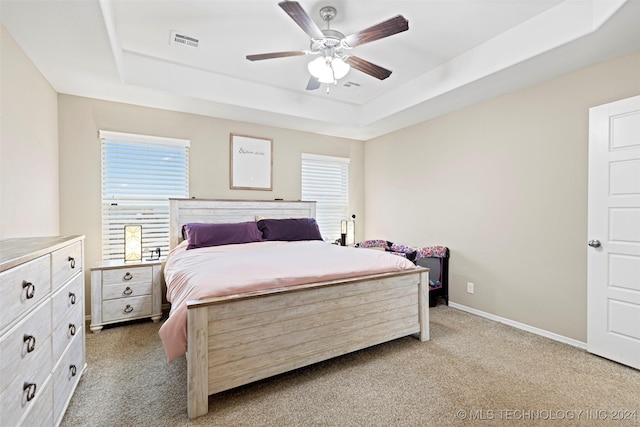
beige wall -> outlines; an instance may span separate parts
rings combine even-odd
[[[0,26],[0,176],[0,238],[44,236],[59,234],[57,94],[3,26]]]
[[[640,51],[513,93],[508,94],[365,143],[365,184],[366,237],[386,239],[414,245],[442,244],[450,248],[450,297],[453,302],[586,343],[586,307],[588,111],[590,107],[640,94]],[[466,293],[466,282],[475,283],[475,294]]]
[[[61,94],[58,98],[59,114],[60,176],[60,225],[62,234],[86,234],[85,253],[87,268],[101,260],[101,156],[98,130],[106,130],[187,139],[191,140],[190,153],[190,196],[201,198],[247,199],[281,199],[299,200],[301,191],[300,166],[302,152],[350,158],[350,210],[358,216],[359,224],[364,224],[363,142],[246,123],[98,100]],[[229,133],[259,136],[273,139],[273,191],[229,190]],[[87,273],[87,295],[89,295],[89,277]],[[91,308],[87,304],[87,314]]]

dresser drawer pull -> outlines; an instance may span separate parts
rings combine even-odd
[[[71,292],[69,292],[69,299],[71,304],[74,305],[76,302],[76,297],[75,293]]]
[[[127,288],[123,291],[123,295],[126,295],[127,296],[132,294],[133,292],[133,290],[129,287],[125,287]]]
[[[70,322],[69,327],[69,331],[71,336],[75,336],[76,332],[76,328],[75,324],[71,324]]]
[[[70,256],[69,255],[68,260],[70,264],[70,268],[73,269],[75,268],[75,263],[76,265],[75,259],[76,258],[74,258]]]
[[[76,365],[73,365],[73,364],[69,366],[70,376],[71,377],[72,377],[76,376],[77,372],[77,370]]]
[[[131,305],[127,304],[124,310],[124,313],[131,313],[134,309]]]
[[[33,298],[34,296],[35,291],[35,287],[31,282],[23,281],[22,286],[23,289],[26,289],[26,298],[29,299]]]
[[[123,280],[125,281],[129,281],[133,279],[133,274],[132,276],[130,272],[128,272],[123,276]]]
[[[36,340],[34,336],[25,334],[23,337],[23,342],[28,344],[27,345],[27,353],[33,352],[35,349]]]
[[[37,385],[34,383],[29,383],[25,382],[23,386],[23,392],[26,391],[27,393],[27,401],[30,401],[35,397],[36,393]]]

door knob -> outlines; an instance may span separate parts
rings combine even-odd
[[[601,242],[599,240],[595,239],[593,240],[589,240],[588,243],[589,246],[596,248],[601,246]]]

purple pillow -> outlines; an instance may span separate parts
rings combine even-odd
[[[262,234],[258,228],[256,222],[252,221],[250,222],[213,224],[207,223],[189,223],[184,225],[183,229],[186,233],[188,243],[187,250],[191,249],[204,247],[246,243],[263,241]]]
[[[259,229],[262,233],[264,240],[273,241],[290,241],[313,240],[323,240],[316,222],[315,218],[294,218],[290,219],[263,219],[257,222]]]

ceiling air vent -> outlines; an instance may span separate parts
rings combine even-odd
[[[362,86],[358,83],[351,81],[347,81],[347,82],[343,84],[343,86],[348,88],[353,87],[358,87]]]
[[[197,38],[179,33],[175,31],[171,31],[170,44],[172,45],[183,46],[193,48],[198,48],[199,42]]]

